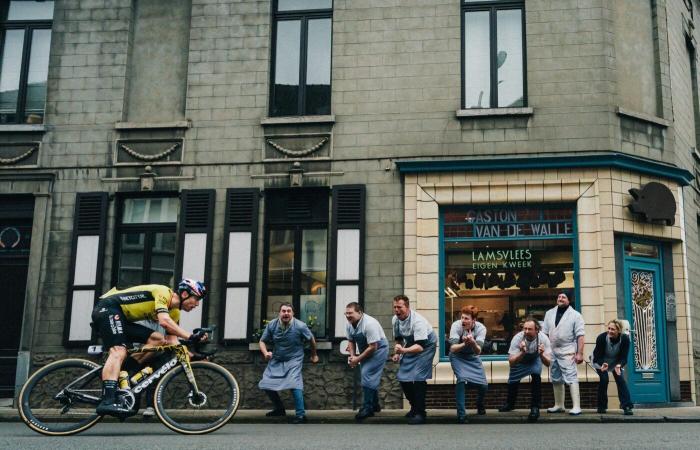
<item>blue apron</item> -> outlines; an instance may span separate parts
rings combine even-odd
[[[508,383],[517,383],[523,378],[532,375],[541,375],[542,369],[542,362],[538,351],[534,353],[526,353],[518,364],[510,367]],[[539,348],[539,332],[536,340],[535,348]]]
[[[389,352],[389,348],[387,339],[383,338],[377,343],[378,347],[374,353],[368,358],[362,361],[360,365],[361,371],[361,386],[376,390],[379,388],[383,371]],[[362,353],[368,346],[367,340],[365,334],[353,328],[350,335],[356,346],[358,354]]]
[[[402,382],[425,381],[432,378],[432,370],[433,360],[436,350],[436,344],[437,340],[434,331],[431,330],[428,336],[428,341],[422,352],[418,353],[406,354],[401,355],[400,365],[397,374],[397,381]],[[412,336],[403,336],[395,332],[395,336],[403,338],[404,342],[404,347],[411,347],[415,342]]]
[[[458,382],[466,382],[481,385],[485,385],[488,383],[483,365],[479,356],[474,354],[474,349],[465,347],[457,352],[450,352],[449,357],[451,365]]]
[[[275,319],[268,324],[261,338],[264,342],[272,342],[274,346],[272,358],[269,362],[258,385],[259,389],[278,391],[289,389],[303,389],[302,369],[304,356],[304,341],[310,340],[313,336],[305,323],[294,318],[286,330],[279,325],[279,319]]]

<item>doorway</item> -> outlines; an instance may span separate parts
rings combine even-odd
[[[2,304],[3,318],[3,325],[0,329],[0,398],[10,398],[14,396],[17,361],[21,335],[24,310],[32,229],[33,197],[0,197],[0,284],[3,288]]]
[[[661,246],[653,242],[633,240],[625,240],[623,244],[624,252],[624,287],[627,319],[630,324],[631,349],[628,357],[627,374],[631,395],[634,403],[665,403],[669,401],[669,377],[667,357],[663,279]]]

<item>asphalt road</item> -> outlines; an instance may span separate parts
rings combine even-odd
[[[160,424],[100,424],[78,436],[50,438],[36,434],[21,423],[0,423],[0,449],[49,449],[53,450],[122,449],[208,449],[301,449],[305,450],[326,449],[460,449],[471,448],[498,449],[587,449],[604,448],[627,449],[700,449],[700,426],[692,423],[563,424],[426,425],[422,426],[395,425],[311,424],[297,426],[282,424],[231,424],[212,434],[201,436],[184,436],[173,433]]]

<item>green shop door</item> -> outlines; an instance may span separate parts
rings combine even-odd
[[[629,240],[624,242],[624,273],[626,310],[631,332],[631,345],[627,367],[627,378],[633,403],[664,403],[669,401],[669,378],[666,357],[666,336],[661,253],[657,244]]]

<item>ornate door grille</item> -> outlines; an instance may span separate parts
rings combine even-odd
[[[642,371],[658,369],[655,317],[654,287],[654,273],[649,271],[631,270],[632,296],[634,356],[635,368]]]

